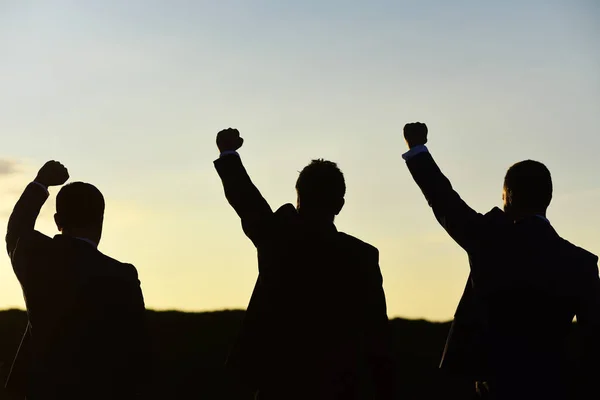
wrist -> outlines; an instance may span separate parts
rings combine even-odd
[[[33,181],[33,182],[46,188],[46,190],[49,186],[44,180],[39,178],[40,177],[36,177]]]
[[[47,195],[49,195],[49,191],[48,186],[35,180],[30,183],[35,186],[39,187],[44,190]]]
[[[402,155],[402,158],[406,161],[407,161],[416,156],[422,153],[427,153],[429,152],[427,148],[424,144],[418,144],[420,145],[415,145]]]

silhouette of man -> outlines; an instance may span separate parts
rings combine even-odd
[[[77,182],[64,186],[57,195],[55,221],[60,234],[50,238],[35,230],[34,226],[41,208],[49,195],[47,187],[63,185],[69,177],[67,169],[56,161],[50,161],[41,168],[35,180],[28,185],[14,209],[9,221],[6,238],[7,248],[15,273],[22,287],[27,307],[29,322],[25,337],[14,365],[25,365],[27,399],[130,399],[140,395],[148,361],[147,342],[144,319],[145,307],[135,266],[113,260],[96,249],[101,238],[105,205],[103,196],[98,189],[87,183]]]
[[[493,399],[570,399],[567,342],[574,315],[583,334],[584,358],[579,378],[588,385],[590,398],[599,398],[591,394],[598,371],[600,320],[600,282],[596,256],[562,239],[545,216],[552,197],[552,182],[550,172],[543,164],[528,159],[511,166],[505,176],[503,194],[504,210],[495,208],[485,215],[477,213],[460,198],[434,161],[426,146],[428,129],[425,124],[414,123],[405,125],[404,135],[410,150],[403,155],[412,176],[421,189],[439,222],[453,239],[469,254],[470,275],[446,344],[441,367],[474,380],[481,396]]]
[[[391,397],[391,370],[388,358],[389,344],[386,304],[376,248],[353,237],[337,231],[333,221],[344,205],[345,185],[343,174],[334,162],[315,160],[301,172],[297,181],[297,208],[288,203],[274,212],[250,179],[237,152],[244,142],[238,131],[230,128],[218,133],[217,144],[222,156],[214,164],[222,180],[226,197],[241,219],[243,230],[258,250],[259,276],[248,307],[240,336],[228,359],[228,369],[252,392],[258,391],[258,399],[382,399]]]

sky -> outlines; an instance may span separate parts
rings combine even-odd
[[[218,155],[214,137],[221,128],[238,127],[246,141],[240,153],[251,176],[273,208],[295,200],[294,184],[299,171],[315,157],[338,162],[347,179],[346,207],[336,221],[338,228],[378,247],[390,317],[424,318],[437,321],[451,319],[468,275],[467,255],[440,228],[401,158],[405,146],[401,130],[406,122],[419,121],[429,124],[429,149],[464,200],[481,213],[501,204],[502,177],[510,164],[527,158],[544,162],[553,174],[555,193],[548,217],[561,236],[599,255],[600,251],[600,160],[600,3],[594,0],[509,0],[502,2],[427,0],[314,0],[130,1],[0,0],[0,234],[5,235],[6,221],[17,198],[45,161],[55,158],[67,166],[73,179],[96,184],[108,199],[101,252],[137,266],[148,308],[199,311],[246,307],[257,275],[256,249],[244,235],[235,212],[228,206],[212,162]],[[6,255],[0,255],[0,308],[25,307],[21,291]],[[57,233],[52,219],[56,189],[38,219],[37,229],[51,236]]]

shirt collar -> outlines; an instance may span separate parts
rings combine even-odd
[[[99,247],[98,246],[98,244],[89,239],[80,237],[74,237],[74,238],[85,242],[91,245],[95,248]]]
[[[543,220],[549,224],[550,224],[550,221],[544,216],[540,214],[536,214],[535,216]]]

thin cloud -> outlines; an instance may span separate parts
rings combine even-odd
[[[0,176],[10,175],[14,174],[18,172],[18,164],[17,162],[13,160],[5,159],[0,158]]]

